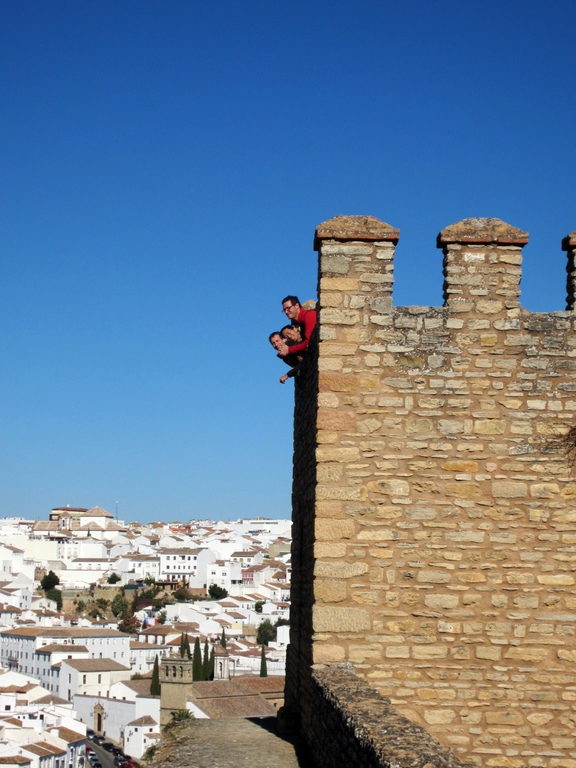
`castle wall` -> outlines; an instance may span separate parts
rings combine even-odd
[[[576,768],[576,474],[552,438],[574,424],[576,409],[576,339],[573,310],[576,232],[563,241],[568,257],[568,310],[537,315],[519,306],[522,249],[528,235],[496,219],[469,219],[444,229],[437,238],[444,255],[444,307],[396,307],[392,306],[393,258],[399,231],[371,217],[337,217],[319,226],[315,237],[320,260],[318,340],[296,385],[293,505],[294,511],[292,630],[287,675],[286,706],[300,711],[305,732],[313,717],[310,665],[349,661],[400,710],[461,757],[485,766],[542,766]]]

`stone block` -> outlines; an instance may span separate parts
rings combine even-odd
[[[349,519],[341,519],[317,518],[314,527],[316,539],[320,541],[340,541],[343,539],[349,539],[353,537],[355,532],[356,527],[354,521]]]
[[[368,573],[368,564],[364,562],[328,561],[320,561],[316,560],[314,572],[317,577],[333,578],[338,579],[347,579]]]
[[[315,632],[344,633],[352,632],[352,633],[365,631],[371,629],[371,620],[369,611],[360,608],[323,606],[315,605],[313,609],[313,627]]]
[[[520,498],[528,496],[528,485],[526,482],[514,481],[494,481],[492,484],[492,493],[494,497],[501,498]]]

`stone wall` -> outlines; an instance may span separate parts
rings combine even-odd
[[[398,713],[387,698],[379,694],[345,665],[317,666],[313,671],[311,692],[315,716],[312,729],[315,756],[320,756],[317,764],[323,768],[341,768],[346,765],[359,768],[471,768],[470,764],[465,764],[458,760],[450,749],[440,746],[426,731]]]
[[[294,566],[292,630],[287,675],[286,705],[308,724],[314,716],[311,665],[351,661],[358,673],[380,689],[398,709],[463,758],[485,766],[537,766],[576,768],[576,507],[576,478],[554,438],[573,424],[576,411],[576,345],[574,301],[576,232],[562,242],[568,256],[568,311],[532,314],[518,305],[522,250],[527,234],[496,219],[469,219],[444,229],[437,238],[444,255],[444,307],[392,307],[393,259],[399,231],[372,217],[337,217],[320,225],[315,236],[320,258],[318,342],[296,384],[294,475]]]

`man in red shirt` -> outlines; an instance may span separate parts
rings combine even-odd
[[[300,343],[289,346],[285,343],[277,347],[278,354],[283,357],[289,354],[293,354],[302,355],[306,350],[317,321],[317,313],[315,309],[303,309],[297,296],[288,295],[282,301],[282,308],[288,319],[300,329],[302,340]]]

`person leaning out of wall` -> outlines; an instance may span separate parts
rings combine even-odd
[[[284,357],[290,354],[297,355],[303,355],[306,351],[313,331],[316,325],[317,319],[317,313],[316,309],[307,309],[303,308],[297,296],[289,295],[282,300],[282,310],[293,326],[299,329],[302,341],[289,346],[285,339],[277,348],[277,352],[280,357]]]

